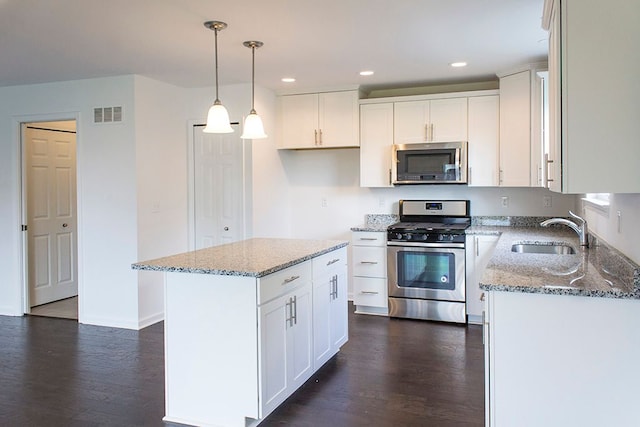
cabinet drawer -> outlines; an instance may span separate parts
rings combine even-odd
[[[355,247],[354,245],[352,252],[352,257],[353,275],[358,276],[386,278],[386,247]]]
[[[360,246],[386,246],[386,232],[359,232],[352,232],[352,244]]]
[[[276,297],[286,293],[301,285],[311,282],[311,260],[295,265],[258,279],[258,304],[262,304]]]
[[[383,278],[373,278],[353,277],[353,283],[354,291],[353,300],[355,305],[359,305],[375,307],[387,308],[388,304],[387,280]]]
[[[312,270],[314,279],[324,277],[328,275],[335,274],[335,271],[346,267],[347,263],[347,248],[345,247],[319,256],[312,259]]]

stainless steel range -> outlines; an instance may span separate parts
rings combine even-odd
[[[434,320],[466,323],[465,292],[465,230],[470,224],[470,205],[468,200],[435,201],[431,200],[400,200],[399,205],[400,222],[389,226],[387,230],[387,255],[389,302],[389,316],[394,317]]]

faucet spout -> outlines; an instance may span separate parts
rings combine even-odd
[[[579,224],[564,218],[552,218],[544,221],[540,224],[543,228],[553,224],[561,224],[569,227],[576,232],[579,238],[581,247],[582,246],[588,247],[588,226],[586,220],[580,217],[571,211],[569,211],[570,216],[577,220]]]

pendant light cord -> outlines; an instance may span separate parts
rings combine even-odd
[[[255,45],[252,45],[251,49],[252,51],[252,102],[250,114],[255,114],[256,112],[254,107],[255,89]]]
[[[214,104],[220,104],[220,102],[218,94],[218,28],[214,26],[215,52],[215,80],[216,100],[215,98]]]

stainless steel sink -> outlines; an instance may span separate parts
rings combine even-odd
[[[552,244],[538,243],[517,243],[512,245],[511,250],[513,252],[519,253],[542,254],[555,254],[559,255],[568,254],[575,254],[575,250],[570,246],[562,244],[550,243]]]

